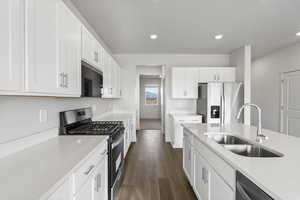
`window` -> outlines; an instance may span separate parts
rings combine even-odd
[[[159,90],[160,90],[159,86],[145,86],[145,105],[158,105],[159,103]]]

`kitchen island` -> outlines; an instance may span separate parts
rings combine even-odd
[[[293,200],[300,199],[300,193],[299,189],[300,183],[300,175],[299,171],[300,159],[299,155],[300,149],[300,139],[295,137],[285,135],[265,129],[261,132],[268,137],[261,145],[284,155],[280,157],[263,158],[259,157],[247,157],[236,154],[226,149],[207,136],[211,134],[227,134],[237,136],[253,143],[256,143],[256,127],[239,124],[234,124],[222,126],[213,124],[183,124],[185,136],[188,138],[188,145],[197,147],[197,144],[200,148],[200,157],[204,155],[204,158],[216,174],[218,174],[224,182],[226,187],[225,191],[229,194],[230,198],[234,196],[235,188],[235,175],[234,171],[239,171],[247,177],[275,200]],[[193,170],[191,165],[192,172],[189,176],[194,176],[197,175],[197,162],[194,162]],[[190,181],[193,186],[197,191],[197,183],[195,186],[195,178],[194,180],[190,177]]]

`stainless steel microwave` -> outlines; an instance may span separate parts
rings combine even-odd
[[[86,63],[82,61],[81,78],[82,83],[81,88],[82,91],[81,94],[82,97],[102,97],[103,85],[103,73],[99,70],[98,70]]]

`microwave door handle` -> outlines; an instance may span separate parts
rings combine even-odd
[[[247,193],[240,184],[239,182],[235,183],[237,184],[237,189],[243,198],[243,200],[252,200]]]

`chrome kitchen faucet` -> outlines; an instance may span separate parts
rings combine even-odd
[[[261,116],[261,112],[262,112],[260,107],[258,105],[249,103],[247,103],[243,105],[240,109],[237,116],[237,119],[239,119],[244,108],[248,107],[252,107],[256,108],[256,109],[258,112],[258,121],[257,136],[256,141],[260,143],[264,140],[268,139],[267,138],[266,136],[262,134],[262,127],[261,122],[262,124]]]

